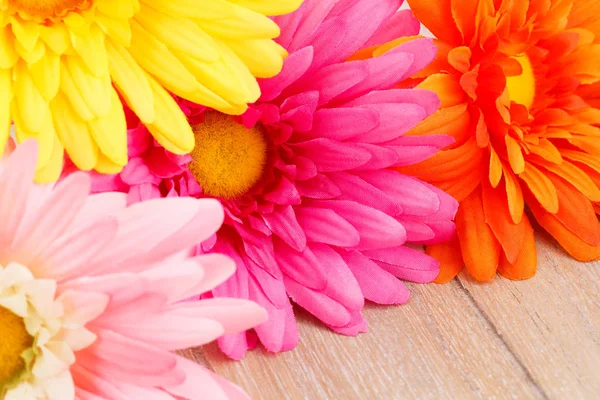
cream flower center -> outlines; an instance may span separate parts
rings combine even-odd
[[[522,73],[517,76],[507,77],[506,82],[511,101],[521,104],[529,108],[533,105],[535,94],[535,85],[536,87],[535,77],[532,65],[528,56],[525,54],[513,57],[521,65]]]
[[[92,0],[7,0],[8,5],[13,7],[17,11],[24,13],[30,16],[45,18],[51,18],[65,15],[69,11],[79,9],[84,9],[89,8],[92,4]]]
[[[22,354],[33,345],[33,339],[28,333],[23,319],[4,307],[0,306],[0,327],[1,331],[0,340],[0,394],[4,385],[17,377],[25,369],[25,361]]]
[[[189,169],[202,188],[205,194],[226,199],[233,199],[248,192],[262,177],[267,160],[268,148],[266,137],[261,127],[257,126],[249,129],[233,120],[230,116],[213,111],[205,113],[205,122],[194,127],[196,143],[195,147],[191,153],[193,160],[189,165]]]

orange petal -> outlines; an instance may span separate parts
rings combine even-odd
[[[592,246],[582,240],[576,235],[568,229],[553,215],[547,212],[540,206],[531,201],[530,208],[539,224],[555,238],[567,253],[579,261],[585,262],[600,259],[600,246]]]
[[[467,110],[467,104],[463,103],[455,106],[440,109],[407,133],[407,135],[418,136],[422,135],[443,134],[448,135],[453,137],[457,145],[464,143],[469,137],[470,116]]]
[[[525,167],[525,163],[524,158],[521,147],[515,139],[508,135],[506,135],[505,138],[509,162],[512,169],[514,173],[519,174],[523,172]]]
[[[503,169],[500,159],[497,154],[491,146],[490,148],[490,152],[489,175],[489,180],[492,187],[496,188],[498,185],[502,177],[502,173]]]
[[[504,176],[505,180],[505,185],[507,197],[509,212],[512,220],[516,225],[520,222],[523,216],[524,206],[524,201],[523,197],[522,190],[518,181],[514,174],[508,169],[503,167]]]
[[[437,94],[441,101],[440,109],[442,109],[458,105],[463,103],[465,99],[465,95],[455,75],[440,73],[437,74],[434,74],[428,77],[416,87],[418,88],[430,90]]]
[[[437,183],[436,186],[460,202],[468,196],[480,185],[482,177],[482,171],[476,168],[470,172],[456,179]]]
[[[594,208],[591,202],[570,184],[557,177],[551,176],[549,177],[556,188],[559,200],[559,208],[555,216],[561,223],[583,241],[593,246],[600,245],[600,224],[597,219]]]
[[[467,269],[474,279],[480,281],[488,281],[494,278],[498,266],[501,250],[501,248],[492,231],[486,222],[481,193],[479,189],[470,194],[460,205],[456,217],[456,228],[465,265]]]
[[[573,185],[578,190],[591,201],[596,202],[600,201],[600,190],[594,183],[588,175],[579,168],[572,164],[566,161],[558,165],[557,165],[546,162],[536,162],[548,170],[562,178]]]
[[[449,43],[456,44],[461,43],[462,37],[453,21],[450,0],[408,0],[411,9],[416,18],[432,32],[434,36]]]
[[[500,243],[509,262],[515,263],[522,249],[525,232],[525,225],[522,217],[519,224],[515,224],[512,220],[508,206],[508,201],[506,193],[502,188],[494,189],[487,184],[482,184],[482,191],[483,205],[485,212],[485,220]]]
[[[523,219],[525,222],[525,235],[522,249],[517,259],[514,263],[510,263],[504,254],[501,257],[499,268],[499,272],[506,278],[514,280],[521,280],[528,279],[534,276],[536,272],[537,259],[535,238],[534,237],[534,231],[526,215]]]
[[[442,150],[432,157],[417,164],[413,165],[395,168],[400,172],[418,177],[429,182],[438,182],[451,180],[459,178],[476,168],[481,168],[481,161],[483,156],[482,151],[476,144],[474,138],[472,138],[462,145],[456,148],[448,150]]]
[[[530,146],[531,153],[535,154],[543,158],[548,161],[559,165],[562,161],[562,157],[559,151],[549,140],[542,138],[537,145]]]
[[[538,169],[528,162],[525,166],[525,171],[521,174],[519,176],[527,185],[535,197],[548,212],[555,213],[558,211],[559,203],[556,189],[550,179]]]
[[[440,264],[440,271],[437,277],[434,281],[436,283],[446,283],[453,279],[464,267],[459,241],[456,235],[450,241],[445,243],[427,246],[425,253],[436,259]]]

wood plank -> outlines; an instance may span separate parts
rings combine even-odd
[[[255,399],[401,399],[408,398],[431,399],[512,398],[526,399],[544,397],[527,372],[513,355],[472,301],[458,280],[446,285],[410,285],[414,297],[408,305],[401,307],[366,306],[365,316],[370,324],[370,332],[355,338],[339,336],[320,326],[307,314],[300,314],[302,340],[297,350],[277,355],[268,354],[261,350],[252,351],[242,362],[233,362],[226,359],[214,345],[204,348],[204,356],[214,370],[240,385]]]
[[[550,398],[599,398],[600,389],[600,263],[579,263],[566,256],[546,234],[538,235],[538,273],[533,279],[523,282],[515,282],[499,277],[492,283],[483,285],[473,282],[464,275],[460,276],[460,281],[522,364],[530,371],[532,378]]]

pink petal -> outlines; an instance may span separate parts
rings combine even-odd
[[[310,65],[313,59],[313,47],[307,47],[289,55],[285,60],[282,70],[276,77],[268,79],[259,80],[261,91],[261,96],[260,101],[267,102],[271,101],[280,95],[283,90],[292,84],[304,74]]]
[[[346,108],[341,107],[329,109],[321,109],[316,112],[314,116],[314,120],[312,129],[307,136],[311,138],[325,137],[329,139],[342,141],[370,131],[378,125],[379,121],[379,115],[377,111],[364,108]]]
[[[343,194],[336,199],[342,200],[350,200],[379,210],[389,215],[394,216],[400,214],[402,208],[385,193],[372,185],[366,182],[358,176],[342,172],[328,174],[333,182],[342,190]]]

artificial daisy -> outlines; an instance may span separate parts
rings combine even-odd
[[[298,332],[290,298],[337,332],[354,335],[367,329],[361,313],[365,299],[382,304],[406,303],[410,294],[400,279],[427,283],[439,274],[436,260],[404,245],[408,243],[434,243],[449,239],[455,229],[451,221],[458,203],[437,188],[388,168],[411,164],[427,158],[452,141],[447,137],[405,138],[404,134],[437,109],[439,101],[431,91],[394,88],[396,83],[416,73],[436,56],[431,39],[417,39],[378,57],[359,61],[345,61],[366,45],[382,43],[392,35],[418,32],[419,23],[407,12],[397,13],[401,0],[308,0],[293,14],[275,19],[283,31],[278,42],[290,53],[279,76],[260,81],[262,96],[243,116],[236,118],[186,102],[181,102],[196,136],[196,146],[189,156],[176,156],[155,142],[142,124],[129,131],[131,160],[120,175],[95,177],[95,190],[126,190],[133,202],[159,197],[182,196],[218,198],[225,208],[226,224],[211,239],[199,242],[198,253],[217,252],[228,254],[237,264],[236,275],[212,292],[215,297],[226,296],[252,299],[267,308],[270,319],[252,333],[227,336],[219,341],[222,349],[231,357],[240,358],[259,339],[270,352],[292,349],[298,341]],[[399,22],[404,29],[386,29]]]
[[[40,145],[37,176],[38,181],[49,181],[57,178],[61,171],[64,149],[79,169],[113,173],[118,172],[127,161],[126,123],[123,113],[122,100],[130,107],[164,147],[177,154],[188,153],[194,146],[194,134],[167,90],[181,97],[229,114],[239,114],[245,111],[247,103],[255,101],[260,93],[255,77],[271,77],[280,71],[285,51],[271,40],[279,34],[279,27],[266,16],[292,12],[302,0],[2,0],[0,4],[0,154],[9,135],[9,127],[14,120],[18,141],[36,137]]]
[[[219,227],[223,219],[222,207],[215,200],[183,198],[154,200],[126,207],[126,195],[118,193],[89,194],[90,186],[89,175],[82,173],[73,174],[55,187],[32,184],[35,171],[37,147],[34,141],[27,141],[17,148],[10,158],[0,161],[0,214],[3,222],[0,229],[0,400],[147,399],[247,399],[240,389],[190,361],[176,355],[173,351],[207,343],[224,334],[248,329],[266,318],[264,310],[250,301],[223,298],[198,301],[185,301],[215,287],[233,273],[234,263],[223,255],[189,256],[189,248],[196,240],[210,237]]]
[[[598,107],[600,72],[600,30],[597,16],[600,6],[594,2],[565,0],[529,1],[409,1],[416,16],[437,38],[438,56],[428,69],[415,77],[420,87],[437,91],[442,103],[440,110],[413,130],[410,135],[423,138],[442,132],[453,136],[454,143],[433,157],[416,165],[401,168],[401,172],[414,174],[453,195],[461,204],[456,218],[457,236],[451,243],[428,247],[427,252],[441,261],[441,271],[437,281],[445,282],[451,279],[465,266],[474,279],[484,281],[494,278],[496,271],[511,279],[531,278],[536,272],[536,251],[532,225],[525,209],[573,256],[582,262],[600,257],[600,227],[596,215],[600,198],[600,111]],[[395,45],[392,41],[379,49],[384,52]]]

